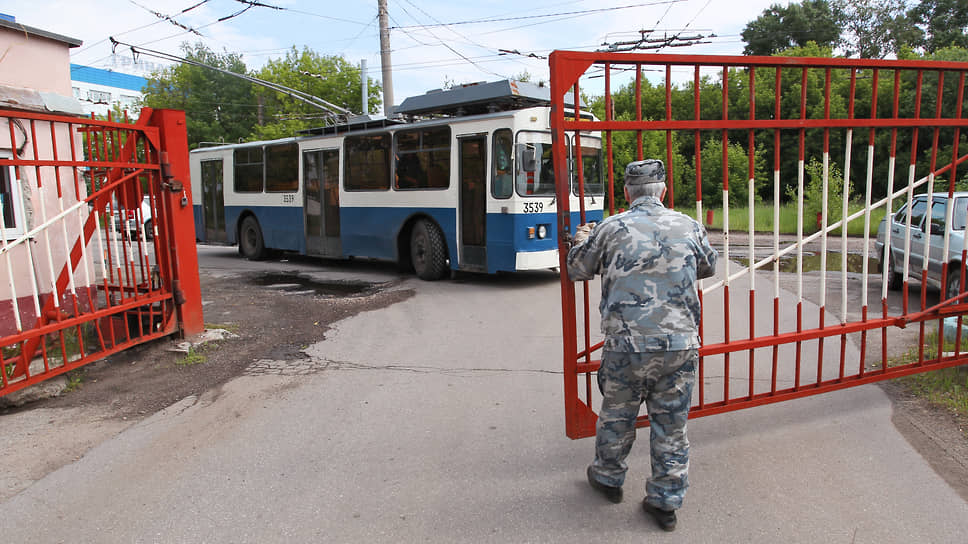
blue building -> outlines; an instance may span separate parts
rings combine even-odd
[[[80,65],[71,63],[70,67],[73,96],[79,101],[86,112],[103,116],[117,104],[123,110],[127,110],[130,117],[135,118],[139,115],[143,95],[143,90],[148,81],[144,77],[103,69]]]

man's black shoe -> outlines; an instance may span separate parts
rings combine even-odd
[[[660,508],[651,505],[643,500],[643,509],[655,520],[659,527],[666,531],[674,531],[677,523],[677,519],[675,511],[664,510]]]
[[[594,478],[591,465],[589,466],[586,472],[589,484],[597,491],[604,495],[611,503],[621,503],[623,499],[623,492],[621,487],[611,486],[601,483]]]

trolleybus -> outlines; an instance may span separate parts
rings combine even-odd
[[[400,115],[422,119],[405,122],[384,119],[358,118],[346,124],[314,129],[299,137],[202,148],[191,152],[191,174],[197,237],[202,241],[237,243],[242,257],[259,260],[275,249],[326,258],[367,258],[395,261],[423,279],[434,280],[458,270],[492,273],[558,267],[555,180],[551,151],[550,112],[547,90],[527,83],[502,81],[432,92],[405,100],[396,110]],[[602,220],[604,179],[601,138],[597,133],[587,133],[567,142],[573,185],[569,209],[579,210],[575,162],[581,160],[587,221]],[[571,222],[578,224],[577,211]]]

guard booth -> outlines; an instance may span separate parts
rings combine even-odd
[[[632,142],[636,159],[644,158],[644,142],[662,141],[670,185],[667,206],[677,203],[702,223],[712,200],[723,225],[709,234],[721,250],[717,275],[698,284],[703,308],[700,357],[691,417],[699,417],[823,393],[968,362],[961,331],[968,307],[965,286],[966,239],[964,227],[952,223],[968,211],[956,208],[955,185],[965,172],[964,115],[966,63],[823,58],[698,56],[555,51],[550,58],[555,158],[562,161],[564,141],[585,131],[602,131],[606,139],[609,211],[615,214],[616,174],[625,168],[613,159],[617,142]],[[566,434],[573,439],[594,435],[600,397],[591,377],[601,365],[597,281],[573,283],[567,279],[565,235],[576,228],[567,198],[561,198],[558,212]],[[565,118],[563,96],[593,85],[605,87],[603,120]],[[891,331],[912,327],[918,330],[919,347],[912,360],[895,364],[888,355],[897,342]],[[621,86],[634,97],[634,119],[615,120],[613,92]],[[656,111],[643,109],[643,86],[664,88],[664,108]],[[740,230],[730,228],[731,207],[743,206],[747,226]],[[795,218],[795,235],[780,234],[781,216]],[[884,229],[878,238],[878,218],[886,216],[905,228]],[[675,143],[688,142],[693,157],[675,156]],[[754,214],[760,198],[773,204],[769,214]],[[569,179],[557,176],[557,195],[567,195]],[[862,262],[858,270],[847,266],[851,254]],[[684,164],[689,164],[691,182],[683,186]],[[818,271],[808,273],[809,260],[819,260]],[[648,416],[639,416],[638,426],[648,426]],[[579,209],[579,223],[585,222],[585,209]]]

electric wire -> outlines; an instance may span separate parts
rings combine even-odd
[[[430,30],[424,27],[425,30],[429,33],[443,46],[459,57],[482,71],[503,79],[508,79],[505,75],[492,71],[477,64],[472,60],[452,47]],[[404,12],[413,19],[417,20],[406,8],[400,5]]]
[[[220,72],[276,91],[295,99],[321,109],[329,111],[334,114],[349,115],[353,113],[313,95],[275,83],[263,80],[244,74],[234,72],[178,56],[126,43],[110,38],[113,46],[121,45],[130,48],[133,54],[141,54],[167,60],[201,67]]]
[[[157,20],[150,23],[128,30],[115,34],[117,36],[123,35],[150,27],[163,22],[162,20]],[[80,54],[96,46],[109,41],[107,37],[98,41],[80,49],[76,52],[72,52],[72,56]],[[208,0],[201,0],[201,1],[180,11],[176,16],[186,13],[210,1]],[[139,5],[132,1],[132,4]],[[146,9],[143,6],[138,6]]]
[[[456,36],[462,39],[467,43],[487,51],[494,51],[499,49],[493,47],[487,46],[473,40],[452,28],[448,27],[446,29]],[[439,24],[441,22],[435,17],[410,0],[403,0],[422,13],[431,20]],[[513,62],[527,67],[528,65],[514,58]]]
[[[440,23],[432,25],[416,25],[423,28],[430,26],[452,26],[498,22],[522,20],[564,16],[583,15],[628,9],[646,6],[672,4],[687,1],[685,0],[654,0],[652,1],[629,5],[568,12],[511,17],[501,17],[459,21],[447,23]],[[396,27],[391,27],[390,31],[398,28]]]
[[[197,30],[178,21],[172,16],[161,13],[144,6],[133,0],[128,0],[128,2],[150,13],[159,19],[197,35],[202,36]],[[202,5],[209,0],[203,0],[203,1],[192,6],[186,10],[186,11]]]

